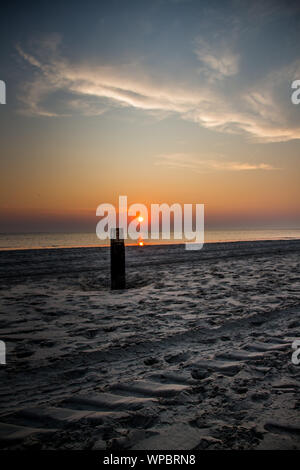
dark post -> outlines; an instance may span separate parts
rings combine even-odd
[[[122,235],[122,229],[116,228],[114,233],[111,234],[111,289],[125,289],[125,249],[124,240],[121,235]]]

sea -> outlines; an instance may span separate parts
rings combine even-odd
[[[96,233],[0,233],[0,250],[40,249],[63,248],[90,247],[107,246],[110,242],[98,239]],[[260,229],[256,230],[205,230],[204,243],[243,241],[270,240],[285,240],[300,239],[300,229],[270,229],[266,230]],[[150,244],[163,244],[184,243],[185,240],[166,240],[162,239],[154,240],[147,239],[143,241],[144,246]],[[128,240],[127,245],[138,245],[138,241]]]

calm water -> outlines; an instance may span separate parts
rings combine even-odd
[[[108,244],[98,239],[95,233],[26,233],[22,234],[18,234],[0,234],[0,250],[21,249],[44,248],[75,247],[103,246]],[[293,229],[287,230],[280,229],[276,230],[225,230],[205,231],[205,243],[225,241],[268,240],[291,239],[300,239],[300,229]],[[148,240],[146,244],[171,243],[163,240],[155,241]],[[131,241],[130,244],[136,244]],[[177,241],[172,243],[179,243]]]

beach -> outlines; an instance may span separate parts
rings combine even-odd
[[[300,366],[292,362],[292,343],[300,337],[300,240],[207,243],[201,251],[186,251],[183,245],[132,246],[126,247],[126,268],[127,290],[110,291],[109,266],[109,248],[104,247],[1,251],[0,256],[0,280],[1,298],[0,339],[6,343],[6,365],[0,365],[0,445],[2,449],[82,449],[175,450],[206,449],[300,449]]]

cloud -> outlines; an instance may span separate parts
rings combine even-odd
[[[162,78],[159,70],[153,70],[134,61],[130,63],[113,65],[84,62],[74,62],[61,54],[61,37],[54,35],[35,46],[33,54],[18,46],[19,55],[33,68],[32,79],[23,85],[21,99],[23,112],[30,115],[50,117],[71,115],[78,113],[88,116],[101,115],[111,108],[134,108],[148,113],[159,118],[175,114],[186,120],[196,122],[202,127],[221,132],[243,134],[257,141],[264,142],[287,141],[300,138],[300,127],[296,107],[291,105],[289,91],[290,84],[296,76],[300,76],[300,61],[298,60],[269,74],[254,83],[244,83],[242,78],[237,82],[231,83],[239,74],[239,55],[225,46],[220,50],[214,50],[206,44],[200,50],[198,41],[197,57],[201,62],[202,72],[208,79],[196,81],[192,69],[187,71],[187,79],[183,81],[173,76]]]
[[[199,69],[199,72],[204,74],[209,80],[221,79],[233,76],[237,74],[239,70],[239,54],[233,52],[229,47],[219,43],[218,46],[213,47],[201,38],[196,40],[195,53],[202,65]]]
[[[18,47],[19,54],[31,65],[35,67],[40,73],[34,76],[33,80],[25,85],[25,92],[21,99],[25,106],[25,111],[30,114],[49,115],[43,103],[48,94],[52,94],[59,90],[71,94],[75,97],[87,98],[94,97],[94,107],[98,99],[108,99],[112,105],[137,108],[147,111],[163,111],[181,113],[185,113],[194,108],[196,102],[198,106],[207,99],[204,92],[200,93],[194,93],[174,84],[168,83],[164,85],[153,81],[134,63],[118,66],[78,64],[72,64],[58,54],[55,58],[44,53],[44,62],[40,62],[34,55],[24,52],[22,48]]]
[[[180,153],[176,153],[172,154],[163,154],[158,156],[155,164],[157,165],[175,169],[181,169],[186,168],[200,173],[204,173],[217,170],[222,171],[242,171],[265,170],[276,170],[279,168],[276,168],[271,165],[264,163],[257,163],[259,164],[231,161],[226,161],[222,160],[223,156],[215,156],[215,158],[199,159],[190,154]]]

